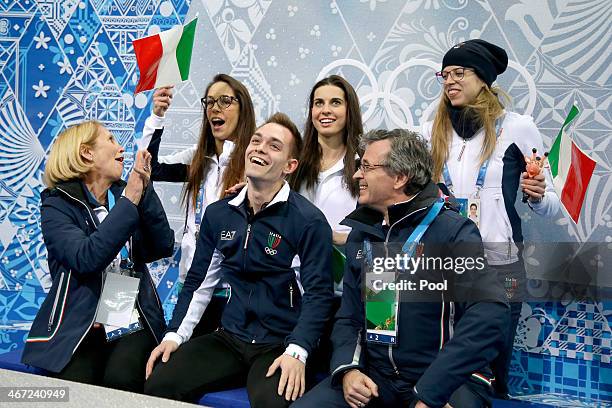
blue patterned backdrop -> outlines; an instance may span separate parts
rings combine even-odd
[[[551,220],[541,220],[518,203],[525,226],[527,268],[536,271],[550,254],[535,243],[549,241],[592,242],[612,251],[612,230],[610,166],[610,134],[612,9],[609,0],[509,0],[355,0],[295,1],[273,0],[0,0],[0,353],[19,349],[50,284],[40,228],[39,203],[46,152],[59,131],[84,119],[98,118],[130,151],[150,110],[148,93],[133,95],[138,73],[131,43],[133,39],[169,28],[198,14],[199,21],[190,80],[177,87],[161,151],[167,154],[195,143],[200,124],[199,98],[211,77],[218,72],[229,73],[245,82],[253,96],[258,122],[279,108],[303,124],[307,94],[318,76],[337,72],[347,77],[359,92],[366,127],[416,127],[431,116],[441,89],[432,77],[445,51],[460,40],[481,37],[505,47],[511,57],[510,67],[499,83],[512,95],[515,111],[532,115],[549,147],[573,101],[583,109],[572,134],[578,145],[598,162],[578,226],[561,213]],[[568,406],[577,406],[579,397],[612,401],[611,337],[612,305],[608,302],[570,300],[562,303],[525,304],[515,345],[512,388],[518,394],[560,393],[574,396]],[[151,266],[168,314],[176,301],[177,252],[174,257]],[[157,187],[175,231],[181,231],[183,212],[178,206],[180,186],[161,183]],[[610,268],[600,257],[591,260],[608,275]]]

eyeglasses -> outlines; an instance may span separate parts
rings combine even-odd
[[[440,71],[435,73],[436,78],[440,84],[444,84],[447,80],[449,76],[456,81],[460,81],[464,79],[465,73],[467,71],[473,71],[473,69],[460,67],[449,71]]]
[[[388,165],[384,164],[369,164],[361,163],[358,167],[361,172],[365,174],[366,173],[377,168],[385,167]]]
[[[239,99],[233,96],[226,95],[222,95],[217,98],[210,97],[205,97],[201,98],[201,103],[203,108],[208,109],[213,109],[215,102],[221,110],[227,109],[234,101],[239,102]]]

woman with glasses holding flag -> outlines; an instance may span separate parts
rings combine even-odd
[[[515,333],[521,310],[521,302],[525,296],[525,268],[522,257],[522,237],[521,221],[515,206],[517,194],[520,189],[530,210],[542,216],[553,217],[559,209],[559,201],[547,171],[529,179],[525,172],[525,156],[531,156],[534,148],[543,155],[542,138],[531,117],[506,110],[505,105],[509,98],[499,87],[492,85],[496,78],[506,70],[509,57],[504,49],[480,39],[473,39],[453,46],[443,57],[442,70],[435,75],[442,85],[440,100],[434,120],[423,124],[422,133],[429,141],[434,162],[433,180],[443,182],[462,208],[477,208],[480,229],[490,267],[503,282],[511,308],[512,318],[505,346],[493,366],[495,392],[502,397],[508,396],[507,381]]]
[[[140,148],[147,148],[152,156],[152,180],[184,183],[182,201],[186,209],[186,217],[181,246],[178,284],[182,286],[193,259],[201,220],[208,205],[224,196],[226,190],[244,180],[244,154],[250,139],[255,130],[255,115],[252,100],[246,87],[236,79],[226,74],[217,74],[208,85],[201,101],[203,113],[200,135],[198,143],[187,149],[168,156],[159,156],[159,149],[165,121],[165,114],[171,103],[173,94],[172,88],[158,88],[153,95],[153,114],[146,120],[142,136],[138,143]],[[195,336],[212,332],[217,328],[223,308],[229,294],[229,288],[219,287],[194,333]]]

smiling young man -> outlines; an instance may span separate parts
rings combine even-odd
[[[442,256],[457,260],[461,255],[476,258],[482,256],[482,242],[476,226],[443,201],[438,186],[431,181],[432,161],[425,141],[413,132],[396,129],[371,131],[361,138],[365,149],[361,164],[354,177],[360,183],[359,202],[362,206],[347,216],[343,222],[352,228],[346,246],[347,266],[345,271],[342,303],[332,332],[333,354],[331,363],[332,375],[291,406],[296,408],[325,407],[448,407],[486,407],[491,393],[489,363],[497,354],[503,340],[503,329],[509,318],[501,284],[484,269],[467,271],[451,268],[445,271],[438,267],[425,271],[420,268],[416,277],[427,276],[448,282],[449,290],[417,293],[410,290],[390,293],[398,306],[384,309],[378,321],[370,313],[384,302],[380,297],[371,305],[362,295],[364,283],[371,282],[361,269],[364,262],[371,265],[381,253],[385,261],[395,257],[393,251],[396,247],[416,258],[427,259]],[[368,285],[365,292],[369,296],[373,293]]]
[[[332,234],[324,215],[305,198],[290,190],[285,178],[297,168],[301,141],[299,131],[286,115],[277,113],[255,131],[245,152],[245,172],[248,183],[237,195],[209,205],[205,213],[195,255],[164,340],[152,353],[146,368],[148,380],[145,386],[145,393],[171,398],[192,401],[208,392],[246,385],[252,407],[284,407],[304,393],[306,362],[330,316],[333,297],[331,267]],[[190,339],[194,328],[210,301],[214,289],[222,277],[230,286],[230,295],[222,316],[221,327],[214,333]],[[153,368],[159,356],[163,362]]]

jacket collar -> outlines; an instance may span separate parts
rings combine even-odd
[[[54,188],[50,189],[49,188],[45,189],[41,195],[41,200],[43,201],[55,192],[59,192],[60,194],[68,196],[79,201],[92,208],[98,208],[100,205],[87,189],[83,181],[79,179],[74,179],[67,181],[58,183]],[[111,185],[110,190],[116,197],[120,196],[127,183],[122,180],[118,180]]]
[[[408,215],[422,209],[424,209],[432,205],[440,196],[440,191],[436,184],[430,181],[423,190],[422,190],[409,200],[405,202],[395,204],[389,207],[388,208],[389,222],[391,226]]]
[[[398,203],[388,207],[388,212],[390,225],[394,225],[398,221],[405,221],[424,214],[421,210],[432,205],[440,196],[440,191],[437,185],[430,181],[422,190],[409,200],[401,203]],[[383,213],[367,206],[363,206],[358,208],[347,216],[341,223],[342,224],[382,238],[384,238],[384,234],[381,227],[384,219]]]
[[[267,208],[277,203],[281,202],[285,202],[289,199],[290,188],[288,182],[285,180],[283,183],[283,187],[279,190],[272,200],[270,201],[266,207]],[[248,184],[238,193],[238,195],[229,201],[229,205],[236,207],[240,207],[245,201],[247,194]]]

